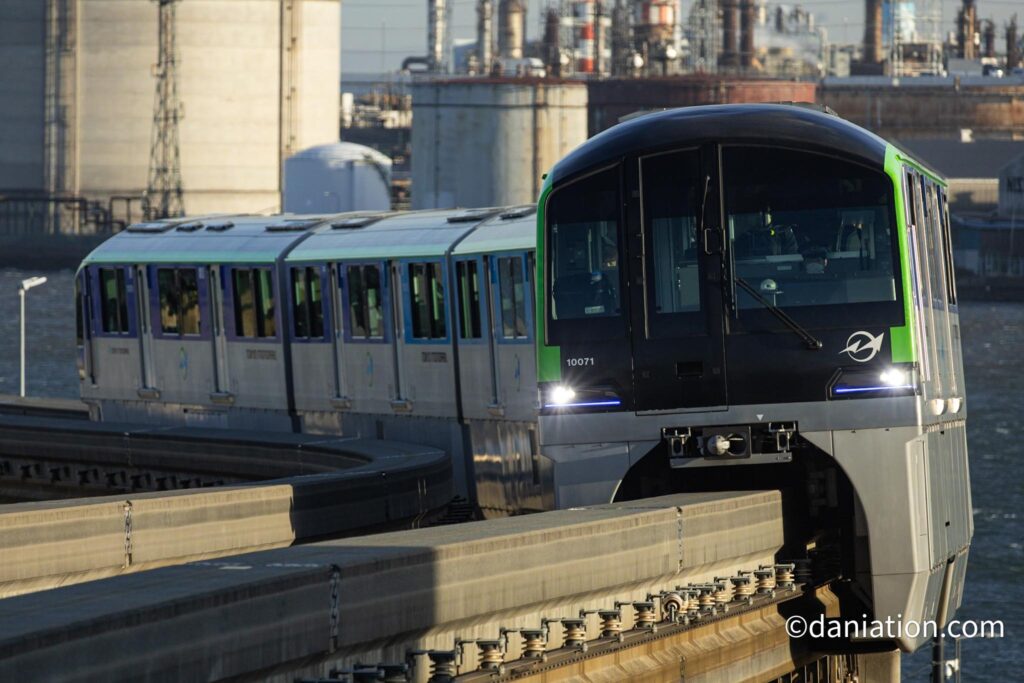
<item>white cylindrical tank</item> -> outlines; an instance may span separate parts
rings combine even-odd
[[[180,165],[187,213],[278,211],[283,160],[299,150],[338,139],[340,60],[340,0],[182,0],[176,5],[177,79],[183,117],[179,124]],[[24,189],[105,199],[113,195],[141,196],[146,187],[153,130],[159,3],[142,0],[4,0],[0,5],[0,101],[0,189]]]
[[[371,148],[353,143],[338,142],[306,149],[286,160],[284,183],[284,211],[291,213],[332,213],[361,210],[390,210],[390,196],[391,160],[385,155]]]
[[[533,79],[490,79],[423,82],[413,84],[412,173],[412,208],[485,207],[536,202],[543,176],[561,158],[587,138],[587,87],[582,82],[564,82]]]

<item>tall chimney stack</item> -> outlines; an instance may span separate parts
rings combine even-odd
[[[499,56],[508,59],[523,59],[523,54],[525,27],[525,7],[522,0],[501,0],[499,4],[498,30],[499,34]]]
[[[995,58],[996,40],[996,31],[994,22],[991,19],[984,22],[983,37],[984,57],[989,58]]]
[[[866,0],[865,9],[865,16],[866,20],[864,40],[863,61],[867,63],[878,64],[883,61],[882,18],[882,0]]]
[[[478,19],[477,26],[477,54],[480,72],[485,75],[490,73],[493,61],[493,0],[479,0],[477,8]]]
[[[958,32],[958,57],[965,59],[972,60],[977,58],[977,53],[975,47],[975,35],[977,31],[976,9],[974,4],[974,0],[963,0],[963,4],[961,8],[958,12],[958,20],[957,24]]]
[[[730,67],[736,66],[738,49],[737,40],[737,9],[736,0],[722,0],[721,4],[723,15],[722,23],[723,29],[723,37],[722,52],[720,63],[725,66]]]
[[[556,7],[548,7],[545,15],[544,32],[542,41],[544,50],[544,58],[550,76],[561,77],[562,73],[560,31],[561,27],[560,16]]]
[[[740,0],[740,64],[744,69],[748,69],[753,66],[755,50],[754,41],[755,9],[754,0]]]
[[[446,0],[428,0],[428,52],[427,59],[429,71],[437,73],[446,70],[447,62],[445,51],[447,24],[447,13]]]
[[[1006,42],[1007,64],[1007,70],[1021,66],[1021,56],[1018,42],[1017,23],[1017,18],[1015,13],[1006,28]]]

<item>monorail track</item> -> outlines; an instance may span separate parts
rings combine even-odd
[[[759,680],[782,678],[805,667],[856,672],[856,659],[828,657],[808,646],[791,643],[785,628],[786,617],[792,614],[838,616],[838,600],[831,590],[834,579],[812,580],[809,560],[747,569],[729,577],[717,577],[709,583],[688,583],[650,594],[642,601],[614,601],[605,609],[581,609],[570,617],[542,618],[538,628],[499,628],[496,639],[455,639],[452,650],[408,651],[405,663],[386,663],[331,671],[327,679],[303,679],[304,683],[383,681],[395,683],[427,679],[431,683],[501,683],[514,681],[601,680],[746,680],[746,671]],[[588,626],[595,627],[591,615],[596,615],[598,637],[588,638]],[[624,611],[632,611],[630,629],[623,626]],[[761,659],[755,666],[750,663],[750,652],[759,652]],[[548,650],[560,638],[560,644]]]

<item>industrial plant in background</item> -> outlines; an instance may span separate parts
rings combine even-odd
[[[455,49],[455,59],[449,60],[451,4],[449,0],[427,0],[428,24],[428,55],[407,57],[402,68],[437,74],[464,74],[477,76],[579,78],[668,76],[694,73],[816,78],[822,73],[827,34],[815,26],[813,16],[798,6],[753,0],[694,0],[685,16],[679,0],[550,0],[542,10],[540,39],[529,43],[526,38],[526,4],[521,0],[478,0],[476,41]]]
[[[451,0],[426,0],[428,15],[428,55],[406,58],[403,69],[415,68],[426,73],[485,76],[574,78],[637,77],[706,74],[813,79],[831,75],[940,76],[949,73],[950,60],[977,60],[979,76],[985,66],[1007,74],[1020,65],[1020,43],[1015,17],[1001,29],[1006,39],[1006,51],[999,54],[996,44],[1000,28],[991,20],[979,20],[975,0],[964,0],[958,15],[956,31],[943,34],[941,0],[866,0],[863,42],[843,45],[830,40],[827,29],[816,24],[814,15],[798,4],[755,0],[548,0],[541,11],[539,40],[527,41],[527,10],[525,0],[476,0],[476,40],[451,48]]]

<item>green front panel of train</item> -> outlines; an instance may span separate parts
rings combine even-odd
[[[546,243],[545,231],[547,207],[547,202],[552,190],[551,179],[546,177],[538,203],[537,218],[536,271],[535,277],[536,295],[536,313],[535,317],[537,358],[537,378],[539,383],[556,382],[562,379],[561,366],[561,349],[557,346],[548,346],[546,337],[547,303],[546,285],[547,275],[545,247]]]
[[[887,145],[884,171],[893,183],[895,199],[896,220],[901,270],[901,284],[903,292],[904,316],[904,325],[890,328],[890,339],[893,363],[909,363],[917,360],[914,331],[916,322],[915,316],[910,251],[906,214],[906,202],[902,180],[902,165],[898,151],[891,145]]]

